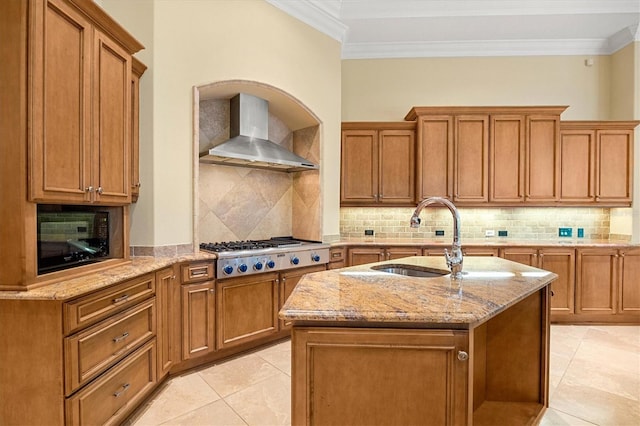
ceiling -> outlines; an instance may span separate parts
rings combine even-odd
[[[640,0],[266,0],[271,4],[342,43],[342,59],[421,57],[487,56],[556,55],[609,55],[633,41],[639,41]]]

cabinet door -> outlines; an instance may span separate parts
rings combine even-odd
[[[174,267],[169,267],[155,273],[156,287],[157,315],[157,370],[159,379],[164,377],[169,371],[174,361],[173,347],[177,344],[174,325],[174,319],[180,317],[176,304],[178,300],[175,296],[175,290],[181,288],[177,282]]]
[[[336,424],[407,425],[416,424],[453,425],[471,424],[466,408],[471,404],[468,394],[469,384],[469,360],[459,360],[459,352],[468,352],[468,332],[443,330],[406,330],[335,328],[294,328],[292,343],[293,358],[292,367],[292,381],[294,389],[292,403],[292,424]],[[420,403],[414,403],[417,395],[421,395]]]
[[[620,286],[619,293],[620,293],[618,313],[625,314],[631,314],[640,315],[640,249],[622,250],[621,257]]]
[[[277,332],[279,327],[278,312],[278,273],[269,273],[239,278],[235,278],[218,281],[217,286],[218,295],[217,300],[217,310],[216,323],[218,348],[223,349],[259,339],[268,336]]]
[[[140,187],[139,160],[139,84],[140,78],[146,69],[146,66],[139,61],[134,57],[132,61],[131,96],[131,127],[131,154],[130,158],[131,162],[130,180],[131,188],[131,196],[132,202],[136,202],[139,196]]]
[[[596,134],[597,141],[596,144],[596,172],[597,178],[596,201],[601,202],[620,202],[631,203],[632,194],[633,135],[632,131],[622,130],[599,130]]]
[[[461,202],[488,202],[488,144],[489,118],[485,115],[461,115],[455,117],[454,156],[454,201]]]
[[[421,248],[417,247],[388,247],[385,251],[386,256],[387,260],[397,259],[406,257],[417,256],[421,256],[422,252]]]
[[[378,132],[374,130],[346,130],[342,132],[341,161],[341,203],[375,203],[378,199]]]
[[[121,47],[109,37],[96,30],[95,35],[94,60],[93,119],[93,174],[92,181],[94,188],[96,201],[106,203],[130,203],[130,198],[131,98],[131,56]]]
[[[525,133],[525,120],[523,115],[491,115],[491,121],[489,155],[489,165],[490,169],[489,180],[489,202],[497,202],[518,203],[524,201]]]
[[[379,195],[378,199],[381,204],[414,204],[415,190],[415,133],[410,130],[381,130],[379,134]]]
[[[418,200],[434,196],[438,196],[453,200],[453,142],[454,134],[453,117],[448,115],[434,116],[419,116],[417,127],[417,180],[418,184],[417,193]]]
[[[182,285],[182,355],[183,361],[210,353],[215,350],[214,330],[215,316],[215,290],[213,281],[210,281],[198,284]]]
[[[539,257],[539,268],[556,273],[559,277],[551,285],[551,315],[563,314],[574,314],[575,263],[575,250],[566,248],[545,248],[540,250]]]
[[[369,247],[353,247],[348,249],[348,265],[353,266],[370,263],[379,262],[385,260],[385,251],[383,248]]]
[[[308,273],[324,271],[326,270],[325,265],[315,265],[313,266],[304,268],[300,268],[287,271],[281,273],[280,280],[279,302],[278,309],[281,310],[284,304],[293,291],[295,287],[303,276]],[[291,322],[281,320],[281,329],[291,329]]]
[[[538,249],[529,247],[506,247],[501,249],[500,250],[500,256],[505,259],[530,266],[537,267],[539,266]]]
[[[533,115],[527,117],[526,153],[525,200],[532,203],[541,202],[553,202],[558,199],[560,162],[559,157],[559,116]]]
[[[617,288],[617,266],[618,254],[616,249],[578,249],[576,288],[576,314],[584,314],[608,315],[616,313]]]
[[[31,71],[29,75],[30,99],[38,101],[29,103],[31,121],[29,131],[29,193],[31,201],[68,202],[81,203],[90,199],[85,189],[90,186],[91,170],[91,72],[92,26],[86,18],[66,2],[55,0],[31,3],[34,30],[30,42],[30,59]]]
[[[590,203],[594,201],[594,195],[595,187],[594,183],[595,175],[594,169],[595,165],[595,131],[589,130],[563,130],[561,133],[561,172],[560,201]]]
[[[347,249],[344,247],[331,247],[330,250],[330,261],[328,265],[328,269],[337,269],[342,268],[346,266],[346,253]]]
[[[483,247],[463,247],[462,251],[464,256],[499,256],[499,248]]]

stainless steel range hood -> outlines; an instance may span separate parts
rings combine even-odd
[[[230,139],[212,148],[207,152],[200,154],[200,162],[233,166],[257,168],[286,172],[294,172],[318,169],[318,165],[291,152],[278,144],[268,140],[268,101],[251,95],[241,93],[233,97],[230,101]]]

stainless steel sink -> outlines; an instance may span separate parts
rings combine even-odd
[[[451,273],[448,271],[427,268],[413,265],[397,264],[384,264],[380,265],[372,266],[371,269],[383,272],[399,275],[427,278],[440,277]]]

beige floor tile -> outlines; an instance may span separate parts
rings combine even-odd
[[[220,400],[204,406],[163,424],[160,426],[246,426],[247,424],[222,400]]]
[[[290,377],[283,373],[279,373],[277,376],[273,376],[228,397],[224,399],[231,407],[235,411],[240,415],[246,423],[253,426],[264,425],[291,425],[291,406]]]
[[[567,384],[563,380],[555,391],[549,407],[601,426],[636,426],[640,424],[640,405],[637,401],[626,398],[588,386]]]
[[[566,371],[562,379],[562,383],[574,386],[584,386],[597,389],[626,398],[631,400],[640,401],[640,371],[636,374],[631,374],[626,370],[614,365],[604,367],[599,364],[595,364],[581,359],[574,359]]]
[[[545,413],[538,426],[593,426],[594,424],[583,420],[565,413],[549,408]]]
[[[558,386],[571,362],[572,357],[552,352],[550,355],[549,382],[549,393],[550,397],[552,397],[556,387]]]
[[[289,340],[256,352],[256,355],[273,365],[281,371],[290,376],[291,374],[291,343]]]
[[[640,327],[628,326],[596,326],[594,327],[590,327],[584,338],[585,341],[589,341],[593,340],[605,344],[609,347],[617,349],[635,351],[640,351]]]
[[[196,374],[183,375],[171,379],[165,388],[151,401],[146,410],[142,413],[134,420],[133,424],[137,426],[158,425],[162,423],[175,418],[220,399],[220,397],[201,377]]]
[[[209,384],[220,396],[225,397],[270,377],[280,374],[282,372],[268,362],[255,354],[250,354],[211,367],[200,371],[197,374]]]
[[[624,349],[619,346],[609,345],[606,340],[597,339],[592,336],[589,338],[585,338],[574,355],[574,359],[586,361],[598,365],[604,369],[611,367],[624,370],[631,374],[640,375],[640,351],[628,346]]]

